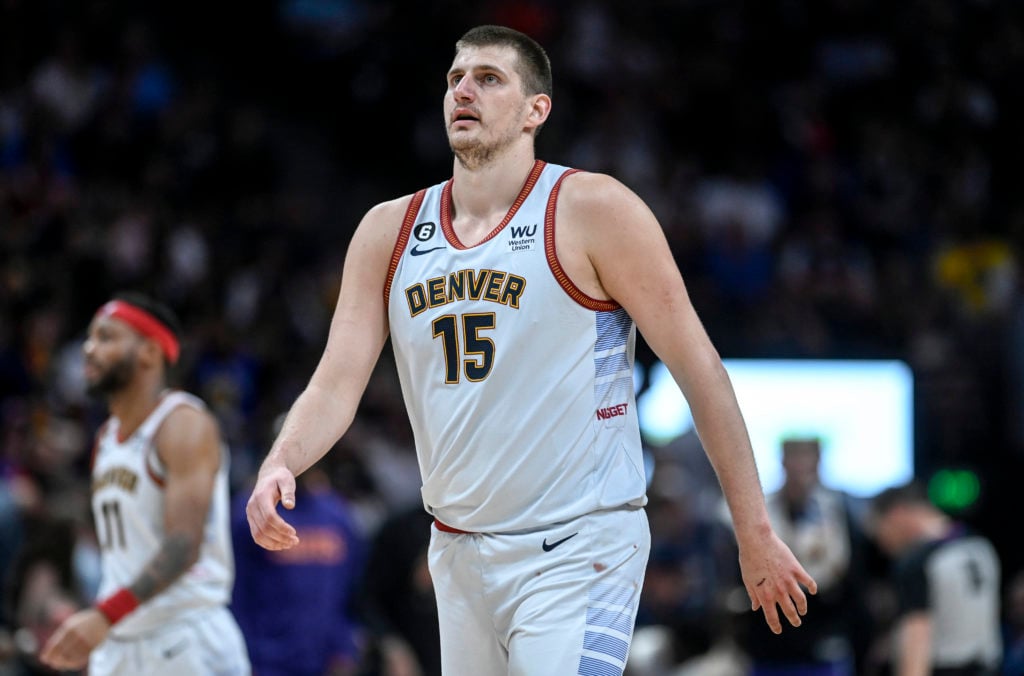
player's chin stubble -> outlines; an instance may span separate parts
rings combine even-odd
[[[99,397],[106,397],[120,390],[130,382],[134,373],[134,360],[131,356],[127,356],[111,365],[109,369],[101,375],[93,382],[87,383],[86,390],[90,396]]]
[[[449,133],[449,145],[455,157],[464,168],[472,170],[485,166],[501,155],[504,150],[512,145],[517,137],[516,131],[509,131],[500,138],[489,144],[477,137],[467,138],[454,137]]]

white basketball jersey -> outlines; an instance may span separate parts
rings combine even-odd
[[[201,399],[181,391],[172,391],[164,394],[158,405],[137,430],[126,439],[120,439],[119,420],[111,416],[99,431],[92,473],[92,507],[102,562],[102,575],[98,596],[102,598],[134,582],[144,567],[158,551],[164,538],[164,479],[166,474],[154,444],[154,437],[168,414],[180,405],[204,409]],[[119,637],[136,636],[162,626],[170,619],[191,608],[227,604],[235,575],[230,539],[228,469],[228,454],[224,451],[217,475],[198,561],[170,586],[126,616],[112,630]]]
[[[570,281],[559,264],[554,246],[555,206],[561,180],[574,171],[538,160],[516,201],[500,224],[479,244],[464,247],[451,227],[451,180],[415,194],[394,250],[385,293],[398,371],[417,447],[425,509],[449,526],[474,532],[507,532],[558,523],[595,510],[645,504],[645,481],[633,382],[635,328],[632,319],[617,303],[589,298]]]

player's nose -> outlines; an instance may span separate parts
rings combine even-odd
[[[472,77],[462,77],[453,89],[453,95],[456,101],[462,102],[474,100],[475,96],[475,91]]]

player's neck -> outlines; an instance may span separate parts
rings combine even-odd
[[[533,147],[521,145],[512,147],[505,153],[478,167],[467,168],[457,158],[454,163],[452,197],[453,217],[473,221],[489,221],[497,212],[502,218],[518,196],[535,163]]]
[[[125,438],[141,425],[158,404],[163,393],[166,389],[166,385],[161,379],[137,377],[122,389],[109,397],[108,406],[110,414],[118,419],[119,423],[120,435]]]

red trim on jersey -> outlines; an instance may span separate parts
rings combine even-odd
[[[472,246],[477,246],[495,237],[511,220],[531,192],[546,165],[543,160],[535,160],[535,163],[517,197],[503,219],[488,235]],[[452,225],[452,189],[454,179],[450,179],[443,187],[441,198],[441,226],[447,240],[455,249],[464,250],[471,248],[463,244],[457,236]]]
[[[168,361],[174,365],[177,361],[180,353],[179,341],[167,325],[149,312],[137,306],[122,300],[112,300],[102,305],[96,313],[96,317],[109,317],[117,319],[127,324],[140,334],[157,342]]]
[[[391,258],[387,274],[384,290],[384,300],[385,308],[388,308],[390,290],[398,265],[409,239],[414,221],[426,194],[426,188],[415,193],[407,209]]]
[[[580,171],[575,169],[569,169],[562,174],[552,188],[545,213],[545,251],[548,263],[553,275],[565,292],[576,302],[585,308],[597,311],[613,311],[619,309],[620,305],[612,300],[602,300],[591,297],[578,288],[565,272],[558,259],[555,244],[555,215],[557,198],[561,187],[562,181],[567,177]]]
[[[448,525],[434,518],[434,524],[437,529],[444,532],[455,534],[473,534],[472,532],[468,531],[461,530]]]
[[[156,455],[158,460],[158,452],[155,445],[155,440],[147,456],[144,460],[144,464],[146,469],[146,473],[158,488],[163,489],[165,486],[165,478],[157,474],[152,465],[152,456]]]

